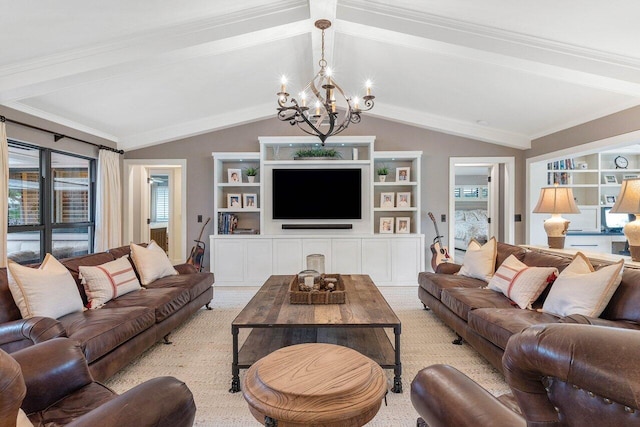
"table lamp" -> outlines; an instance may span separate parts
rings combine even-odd
[[[631,256],[633,261],[640,261],[640,220],[637,218],[640,213],[640,178],[623,179],[620,191],[615,203],[610,212],[615,213],[635,214],[635,220],[626,224],[624,228],[624,233],[629,243]]]
[[[562,217],[561,214],[566,213],[581,213],[574,200],[572,189],[567,187],[560,187],[556,184],[555,186],[541,188],[540,196],[538,202],[532,213],[549,213],[553,215],[544,222],[544,227],[548,237],[548,244],[550,248],[564,249],[565,237],[570,221]]]

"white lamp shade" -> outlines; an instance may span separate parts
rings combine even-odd
[[[615,203],[610,212],[615,213],[621,213],[640,214],[640,178],[632,178],[630,179],[623,179],[620,191]]]
[[[548,213],[552,214],[573,213],[581,213],[575,202],[571,188],[554,186],[555,187],[545,187],[541,189],[540,196],[537,204],[533,210],[533,213]]]

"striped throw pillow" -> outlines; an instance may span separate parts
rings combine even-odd
[[[494,291],[501,292],[521,308],[526,308],[531,309],[531,305],[541,294],[547,286],[555,280],[558,274],[557,268],[553,267],[530,267],[518,260],[514,255],[510,255],[500,266],[490,281],[488,287]]]
[[[105,303],[122,295],[142,288],[136,276],[128,256],[124,256],[116,260],[97,266],[79,266],[79,274],[89,301],[87,307],[91,309],[96,309],[102,307]]]

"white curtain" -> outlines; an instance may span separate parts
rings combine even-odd
[[[98,156],[96,215],[96,221],[94,251],[99,252],[105,251],[109,249],[121,246],[121,235],[122,229],[120,162],[120,157],[118,153],[109,150],[101,149]]]
[[[0,267],[5,267],[7,263],[7,243],[8,221],[8,210],[9,170],[8,143],[6,132],[6,125],[3,120],[0,124],[0,168],[2,169],[0,175],[0,238]]]

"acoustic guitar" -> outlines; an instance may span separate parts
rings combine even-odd
[[[442,263],[450,262],[451,258],[446,247],[442,245],[441,238],[442,237],[439,233],[436,221],[434,215],[430,212],[428,212],[428,215],[433,222],[436,233],[436,237],[433,239],[433,242],[430,247],[432,254],[431,265],[433,270],[435,271],[437,266]]]
[[[193,265],[197,268],[198,272],[202,272],[202,262],[205,252],[206,244],[201,240],[203,232],[206,226],[210,220],[208,217],[201,230],[199,237],[195,241],[196,243],[192,249],[188,259],[185,263]]]

